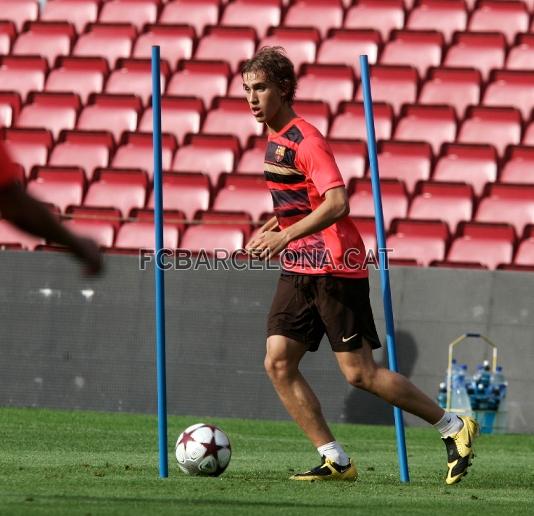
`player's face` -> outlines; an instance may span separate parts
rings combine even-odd
[[[249,106],[255,118],[258,122],[267,124],[275,118],[283,104],[282,93],[278,87],[267,79],[264,73],[260,72],[250,72],[243,75],[243,86]]]

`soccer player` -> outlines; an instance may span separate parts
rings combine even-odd
[[[472,443],[480,431],[474,419],[446,412],[402,375],[376,365],[371,351],[381,346],[376,330],[369,298],[368,274],[364,265],[365,249],[357,229],[349,217],[349,208],[345,186],[329,146],[319,131],[295,113],[292,106],[297,84],[294,68],[281,47],[264,47],[251,59],[245,62],[241,70],[246,99],[256,120],[267,125],[268,139],[264,167],[264,174],[273,199],[275,216],[265,224],[246,246],[248,253],[267,259],[281,253],[282,271],[268,318],[265,368],[285,408],[317,449],[322,459],[321,465],[290,477],[295,480],[350,480],[358,478],[355,466],[333,435],[323,416],[318,399],[299,370],[299,363],[307,351],[316,351],[325,332],[344,377],[351,385],[375,394],[389,403],[418,416],[434,426],[441,434],[447,450],[448,462],[447,484],[455,484],[465,475],[473,456]]]
[[[43,204],[25,192],[18,182],[13,164],[3,144],[0,141],[0,212],[2,217],[24,231],[66,246],[76,257],[82,261],[88,274],[97,274],[102,268],[102,259],[97,246],[92,240],[75,235],[62,225]]]

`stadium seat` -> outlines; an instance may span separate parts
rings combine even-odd
[[[198,214],[197,220],[201,221],[203,225],[208,225],[211,227],[223,227],[227,229],[232,228],[242,231],[246,242],[249,240],[252,232],[253,225],[251,215],[243,211],[230,211],[210,210]]]
[[[11,127],[15,122],[21,110],[22,102],[19,94],[15,92],[8,92],[0,91],[0,127]]]
[[[109,68],[106,59],[95,57],[97,58],[64,57],[59,60],[58,66],[49,72],[45,85],[45,91],[50,92],[61,92],[70,91],[80,96],[82,103],[87,103],[89,96],[93,93],[102,93],[105,80],[109,72]]]
[[[223,61],[198,61],[193,60],[184,62],[177,72],[171,77],[166,90],[166,95],[181,96],[197,96],[203,100],[205,108],[209,109],[213,99],[217,96],[224,96],[227,90],[230,72],[229,65]]]
[[[354,95],[354,74],[352,68],[344,65],[333,65],[305,64],[302,68],[302,74],[299,79],[296,98],[300,100],[327,100],[333,113],[337,112],[338,104],[343,101],[348,101],[352,99]]]
[[[75,28],[78,34],[83,33],[87,24],[96,22],[98,17],[98,10],[101,3],[100,0],[53,0],[45,3],[40,18],[43,21],[65,21],[71,23]]]
[[[115,240],[114,248],[123,249],[154,249],[155,245],[155,232],[153,223],[144,221],[125,222],[121,227],[120,227]],[[175,224],[165,224],[163,230],[163,248],[173,250],[178,248],[179,240],[179,231]]]
[[[74,56],[88,56],[93,57],[98,56],[106,59],[111,69],[115,67],[117,60],[121,58],[128,58],[132,54],[133,42],[136,36],[136,30],[132,25],[126,24],[113,24],[92,24],[88,32],[81,34],[74,47],[72,54]]]
[[[260,38],[265,36],[269,27],[276,27],[280,25],[281,17],[281,6],[279,0],[236,0],[226,5],[220,24],[221,26],[252,26],[256,31]]]
[[[499,180],[503,183],[521,183],[534,185],[534,147],[522,146],[515,146],[510,148],[506,161],[502,168]]]
[[[463,0],[423,0],[411,11],[405,27],[411,30],[433,30],[440,31],[448,44],[451,40],[454,32],[459,31],[465,31],[467,26],[468,12]]]
[[[165,224],[171,225],[177,227],[180,233],[183,233],[186,225],[186,216],[182,211],[174,209],[164,210],[163,216]],[[135,208],[131,210],[129,218],[132,218],[139,221],[154,223],[155,219],[155,210],[152,208]]]
[[[333,139],[329,138],[328,143],[334,155],[338,167],[347,187],[349,187],[352,178],[360,178],[364,176],[367,164],[367,148],[365,142],[360,140],[338,139]]]
[[[161,116],[162,132],[173,135],[180,146],[183,142],[185,137],[188,133],[198,133],[200,130],[201,121],[204,115],[204,109],[202,100],[195,97],[185,97],[163,96],[161,100]],[[153,118],[152,107],[147,107],[144,112],[139,123],[139,131],[146,132],[152,132]]]
[[[403,29],[405,21],[405,14],[403,0],[361,0],[355,5],[349,8],[346,14],[344,25],[345,28],[366,29],[372,29],[380,31],[383,41],[389,40],[390,32],[395,29]]]
[[[251,135],[260,135],[263,131],[263,124],[258,123],[251,113],[250,108],[243,98],[219,98],[214,101],[213,109],[209,111],[202,126],[202,133],[207,134],[221,134],[230,133],[238,137],[243,148]]]
[[[99,18],[99,23],[128,23],[136,26],[137,30],[141,31],[145,24],[152,24],[157,21],[159,0],[107,0],[102,7]]]
[[[88,104],[82,111],[78,120],[77,129],[84,130],[106,130],[112,133],[117,143],[119,141],[124,131],[135,131],[137,126],[139,113],[141,109],[141,102],[138,97],[131,95],[111,95],[101,94],[92,97],[92,103]]]
[[[359,233],[365,245],[367,252],[371,251],[376,253],[377,249],[376,226],[374,217],[360,217],[352,216],[351,219],[355,223]]]
[[[80,167],[85,170],[86,179],[91,179],[96,168],[103,167],[107,167],[114,147],[112,134],[104,131],[99,132],[93,131],[66,131],[62,135],[50,154],[48,162],[49,166],[59,166]]]
[[[210,178],[213,186],[217,184],[220,174],[224,172],[229,173],[233,171],[238,157],[239,149],[239,142],[235,136],[199,135],[193,135],[186,139],[186,144],[178,149],[175,155],[171,169],[177,172],[182,172],[195,171],[207,174]]]
[[[260,41],[258,48],[266,46],[282,46],[286,51],[288,56],[292,61],[297,72],[303,63],[314,63],[316,59],[317,47],[320,41],[320,36],[318,30],[314,28],[280,27],[270,29],[267,36]]]
[[[521,114],[517,109],[511,108],[483,107],[472,107],[467,110],[466,117],[459,130],[457,140],[460,143],[482,143],[494,145],[501,157],[507,146],[520,144],[521,138]]]
[[[241,249],[245,245],[243,232],[238,228],[219,226],[217,225],[213,227],[209,224],[192,226],[186,230],[183,237],[180,245],[182,249],[187,249],[195,253],[203,251],[209,254],[213,253],[217,250],[223,250],[231,252]]]
[[[506,223],[511,225],[515,228],[518,235],[521,235],[526,225],[534,223],[534,186],[522,184],[491,184],[487,189],[487,195],[481,199],[474,219],[479,222]]]
[[[126,133],[123,139],[125,143],[118,147],[111,162],[112,168],[140,168],[147,172],[149,179],[153,178],[154,163],[153,148],[153,138],[152,133],[144,132],[146,133]],[[171,135],[167,134],[162,136],[161,140],[162,148],[162,166],[163,170],[169,170],[171,166],[173,156],[177,146],[175,138]]]
[[[478,105],[480,100],[481,84],[481,76],[479,70],[464,68],[434,68],[429,71],[429,78],[423,85],[418,100],[419,104],[436,104],[443,105],[445,102],[455,108],[458,117],[462,118],[466,109],[470,105]]]
[[[37,165],[46,165],[49,152],[53,143],[53,138],[50,131],[43,129],[6,129],[4,132],[4,139],[11,157],[13,161],[21,165],[24,169],[26,178],[28,177],[32,168]]]
[[[4,20],[5,21],[0,21],[0,55],[7,55],[10,53],[11,47],[16,35],[16,30],[15,26],[13,22]]]
[[[452,262],[477,262],[482,264],[491,269],[496,269],[500,263],[512,263],[513,249],[515,239],[514,228],[506,224],[483,224],[470,222],[460,224],[459,235],[451,244],[447,257],[447,261]]]
[[[0,246],[14,244],[19,244],[24,249],[34,250],[37,246],[46,243],[43,239],[31,235],[17,228],[5,220],[0,220]]]
[[[490,72],[493,69],[503,68],[505,59],[506,43],[503,33],[458,33],[453,39],[453,44],[449,49],[443,61],[443,66],[452,67],[466,67],[478,69],[482,75],[483,80],[487,80]]]
[[[15,24],[16,28],[19,32],[23,29],[23,25],[28,21],[37,21],[39,14],[39,0],[1,0],[2,12],[2,19],[11,21]]]
[[[223,211],[244,211],[248,213],[252,216],[253,220],[258,221],[263,213],[268,213],[273,211],[273,201],[265,182],[263,175],[249,174],[229,174],[222,177],[222,184],[217,194],[213,203],[213,209]]]
[[[299,117],[300,116],[313,125],[325,136],[328,134],[328,130],[330,115],[329,105],[322,101],[310,101],[298,100],[293,103],[293,108]]]
[[[160,55],[161,59],[166,61],[172,70],[176,70],[178,62],[182,59],[191,59],[193,50],[193,46],[195,35],[194,30],[191,26],[169,25],[150,25],[144,33],[139,36],[135,43],[132,55],[132,57],[140,59],[150,59],[153,44],[160,46]]]
[[[375,66],[371,68],[371,85],[373,101],[389,102],[392,105],[396,114],[400,112],[401,106],[405,103],[415,103],[417,95],[418,81],[418,76],[415,68],[404,66]],[[360,86],[357,95],[357,100],[363,100],[363,92]]]
[[[515,107],[521,111],[524,120],[528,120],[534,105],[534,71],[529,72],[523,71],[496,70],[491,75],[491,81],[486,87],[484,96],[481,103],[488,106],[508,106]]]
[[[205,36],[200,39],[194,56],[196,60],[203,59],[225,60],[230,64],[232,71],[236,72],[241,61],[252,57],[256,47],[256,35],[255,30],[250,27],[227,27],[219,26],[207,28]]]
[[[149,103],[152,93],[151,61],[147,59],[119,59],[117,67],[110,75],[106,83],[105,93],[112,94],[131,94],[140,97],[145,106]],[[161,92],[165,91],[166,77],[169,71],[165,63],[161,63],[160,82],[161,80]]]
[[[29,103],[24,106],[17,119],[16,126],[22,128],[45,128],[50,130],[55,138],[57,139],[61,131],[67,129],[75,129],[77,115],[81,105],[80,97],[73,93],[32,93],[29,97]]]
[[[92,219],[76,219],[65,220],[64,225],[76,234],[93,239],[100,247],[109,248],[113,246],[115,234],[115,229],[113,223],[104,220]]]
[[[330,29],[341,28],[344,14],[343,6],[339,0],[295,0],[290,6],[284,18],[284,26],[289,27],[307,27],[312,26],[317,28],[320,32],[322,37],[326,37],[327,33]]]
[[[188,220],[193,220],[197,212],[208,210],[210,203],[210,184],[209,177],[203,174],[197,173],[187,173],[165,172],[162,177],[163,189],[163,206],[164,210],[179,210],[183,212]],[[154,205],[154,192],[152,191],[149,198],[148,207],[153,209]]]
[[[262,136],[252,138],[252,144],[248,149],[244,151],[239,161],[236,172],[254,173],[259,174],[264,172],[264,164],[267,142],[267,138]]]
[[[515,265],[526,266],[534,266],[534,228],[531,227],[525,236],[525,238],[519,243],[515,257],[513,262]]]
[[[468,184],[460,183],[430,182],[425,182],[420,184],[412,201],[408,213],[409,219],[439,219],[447,223],[452,234],[455,233],[458,223],[464,221],[470,221],[472,217],[474,200],[472,187]]]
[[[84,206],[95,207],[111,207],[119,209],[123,217],[126,217],[133,208],[140,208],[145,207],[147,183],[147,177],[144,171],[137,169],[128,170],[126,169],[97,169],[95,172],[95,181],[89,185],[84,202]]]
[[[387,231],[393,219],[406,217],[408,208],[408,198],[404,184],[400,181],[396,180],[381,180],[381,186],[382,202],[384,217],[384,223]],[[371,181],[368,179],[357,179],[354,183],[354,193],[349,197],[350,215],[360,217],[374,217],[375,213]]]
[[[57,57],[67,55],[71,52],[71,47],[75,33],[74,27],[68,23],[56,22],[33,22],[27,25],[25,32],[21,33],[13,45],[12,52],[13,55],[33,55],[38,54],[42,57],[46,58],[50,67],[52,67]]]
[[[408,220],[404,219],[393,222],[392,233],[387,238],[387,247],[392,250],[387,257],[392,260],[415,260],[418,265],[427,266],[434,260],[443,260],[445,257],[447,244],[449,237],[449,233],[447,225],[443,221],[429,220]]]
[[[523,1],[506,0],[505,2],[492,0],[481,0],[472,14],[468,26],[468,30],[472,32],[481,31],[498,31],[504,34],[507,38],[508,44],[512,44],[517,33],[526,33],[529,29],[529,13]]]
[[[444,43],[442,33],[435,31],[393,31],[392,38],[384,47],[379,62],[383,65],[407,65],[414,66],[418,71],[420,76],[424,77],[429,67],[434,66],[438,66],[441,62]]]
[[[45,83],[45,78],[48,68],[46,59],[38,56],[9,56],[0,58],[0,79],[1,89],[5,91],[13,91],[18,92],[24,101],[30,91],[42,91]]]
[[[534,122],[531,122],[530,124],[526,126],[523,137],[522,142],[523,145],[534,145]]]
[[[115,208],[99,207],[71,206],[66,209],[67,216],[71,219],[94,221],[104,221],[110,224],[113,228],[115,233],[117,232],[121,224],[123,218],[119,209]]]
[[[206,26],[211,25],[217,25],[219,18],[219,14],[221,4],[220,0],[171,0],[165,4],[159,19],[159,23],[164,24],[184,24],[193,26],[195,28],[197,37],[201,36]]]
[[[83,169],[79,168],[59,167],[38,167],[35,173],[35,179],[29,182],[27,186],[27,192],[44,202],[52,204],[56,206],[64,213],[68,205],[80,205],[82,202],[85,184],[85,175]]]
[[[364,109],[363,102],[344,102],[340,104],[339,113],[333,120],[329,134],[329,138],[363,139],[367,139]],[[391,138],[394,117],[391,105],[383,102],[373,102],[373,110],[376,140],[386,140]]]
[[[426,141],[431,144],[435,155],[439,154],[442,143],[453,142],[456,135],[457,126],[454,108],[450,106],[440,106],[408,105],[403,108],[400,119],[397,124],[394,135],[394,139],[401,140]]]
[[[425,142],[409,142],[385,141],[381,143],[378,155],[378,162],[381,178],[399,179],[404,182],[410,195],[414,190],[417,182],[421,180],[428,180],[430,176],[432,155],[431,145]]]
[[[534,34],[523,34],[518,37],[516,46],[512,47],[509,52],[506,61],[506,68],[512,70],[534,70]]]
[[[458,144],[445,144],[441,156],[435,165],[432,178],[434,181],[455,182],[464,182],[472,186],[476,196],[480,196],[486,183],[495,181],[497,177],[497,154],[495,148],[489,145],[474,145]]]

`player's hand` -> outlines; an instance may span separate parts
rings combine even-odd
[[[77,237],[75,244],[73,247],[74,252],[79,259],[84,263],[86,275],[94,275],[98,274],[102,271],[103,265],[102,255],[101,254],[97,244],[91,239],[83,237]]]
[[[262,259],[269,259],[275,256],[283,250],[287,246],[290,241],[289,237],[285,231],[266,231],[256,236],[256,237],[247,244],[247,252]]]

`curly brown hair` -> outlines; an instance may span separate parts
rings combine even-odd
[[[263,72],[269,82],[276,84],[279,89],[283,92],[283,98],[289,105],[293,104],[297,86],[297,80],[293,64],[287,56],[284,48],[280,46],[266,46],[259,49],[257,53],[250,59],[244,62],[240,70],[242,75],[252,72]]]

